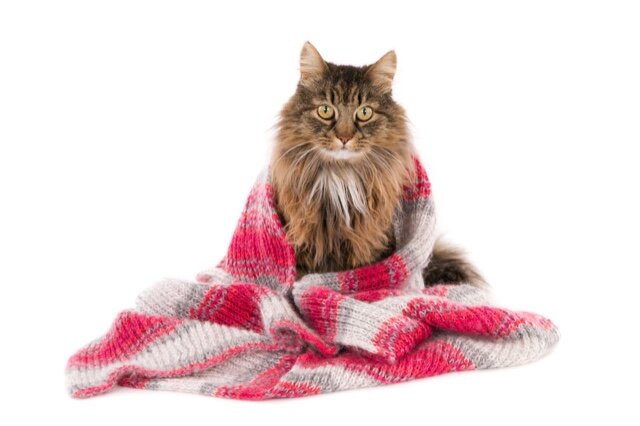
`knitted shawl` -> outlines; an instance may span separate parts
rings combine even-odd
[[[67,388],[73,397],[87,397],[109,391],[117,385],[145,389],[181,391],[223,397],[254,400],[295,397],[399,382],[456,371],[512,366],[530,362],[544,356],[558,340],[558,332],[552,321],[532,313],[511,311],[488,305],[486,290],[467,284],[440,284],[425,288],[421,272],[429,262],[434,242],[435,217],[430,184],[421,163],[415,158],[415,180],[403,188],[402,200],[394,215],[395,252],[379,262],[343,272],[310,274],[296,280],[296,258],[276,211],[268,169],[261,173],[250,193],[225,257],[216,267],[199,274],[195,281],[163,280],[137,297],[136,309],[121,312],[106,335],[88,344],[69,359],[66,369]]]

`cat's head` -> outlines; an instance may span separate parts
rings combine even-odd
[[[363,163],[381,166],[405,161],[410,150],[404,110],[392,98],[392,84],[396,69],[396,55],[394,51],[388,52],[373,64],[362,66],[337,65],[324,60],[314,46],[307,42],[303,47],[300,60],[300,78],[296,91],[282,111],[278,128],[278,139],[273,161],[297,165],[310,164],[341,167]]]

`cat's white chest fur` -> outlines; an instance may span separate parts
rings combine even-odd
[[[349,211],[350,206],[359,212],[365,214],[367,210],[366,193],[362,180],[358,178],[352,170],[342,170],[339,174],[336,170],[327,169],[320,172],[316,179],[309,196],[309,201],[313,200],[317,197],[321,197],[321,201],[330,203],[329,207],[342,214],[344,220],[348,227],[351,225],[351,219]]]

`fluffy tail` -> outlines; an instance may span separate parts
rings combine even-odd
[[[438,238],[434,246],[431,259],[428,265],[423,271],[423,275],[426,286],[445,283],[467,283],[482,287],[487,285],[485,280],[475,267],[467,260],[465,252],[457,247],[449,245]]]

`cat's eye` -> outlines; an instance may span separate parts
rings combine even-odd
[[[322,104],[324,105],[319,106],[317,110],[318,115],[322,118],[325,119],[329,119],[333,118],[334,114],[334,108],[326,104]]]
[[[368,121],[373,115],[373,110],[371,107],[367,106],[362,106],[357,110],[356,115],[357,119],[364,122],[364,121]]]

